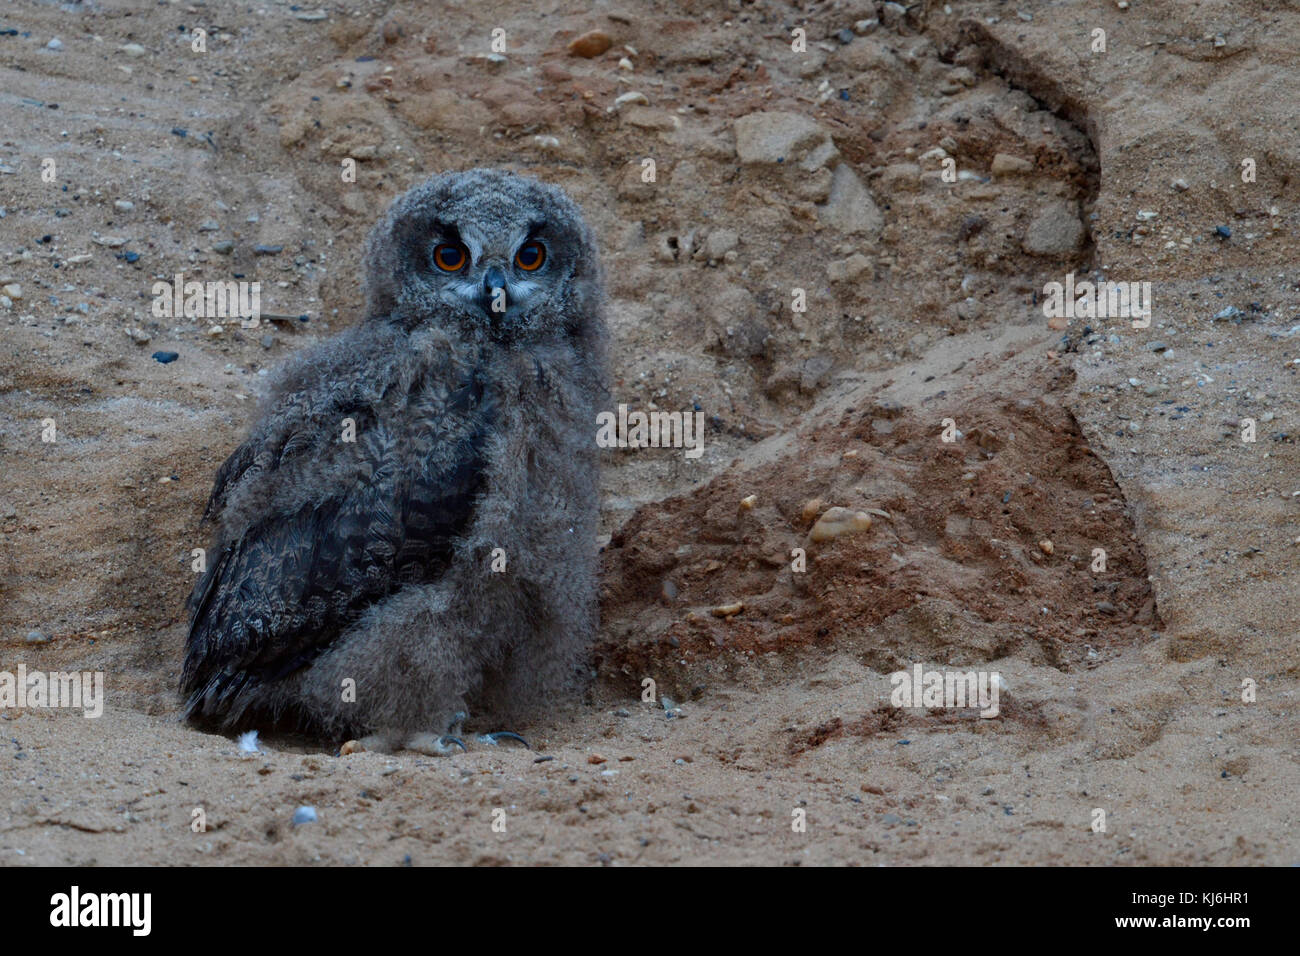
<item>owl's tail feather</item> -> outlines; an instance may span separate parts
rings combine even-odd
[[[218,721],[224,728],[237,725],[251,701],[251,695],[240,695],[243,690],[252,690],[254,685],[259,682],[255,676],[247,672],[237,672],[219,671],[211,676],[203,685],[194,689],[185,701],[182,712],[182,719],[195,718]]]

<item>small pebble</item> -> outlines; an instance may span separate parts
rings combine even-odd
[[[116,200],[114,204],[115,209],[121,212],[129,212],[134,209],[134,205],[132,202],[125,200]]]
[[[841,507],[831,507],[817,521],[810,533],[810,539],[816,543],[833,540],[845,534],[869,530],[872,524],[870,516],[863,512]]]
[[[1230,238],[1232,234],[1231,229],[1227,226],[1217,226],[1214,233],[1221,238]]]
[[[610,37],[601,30],[593,30],[581,35],[569,43],[568,50],[570,55],[586,58],[593,58],[606,52],[612,44]]]
[[[34,630],[27,633],[26,638],[26,643],[31,644],[45,644],[50,642],[51,638],[38,630]]]
[[[52,39],[45,45],[48,49],[56,51],[63,49],[63,43],[57,37]]]
[[[317,821],[317,810],[313,807],[304,805],[296,809],[293,815],[292,822],[295,826]]]
[[[179,358],[179,354],[171,351],[157,351],[150,356],[160,363],[165,364],[173,362]]]
[[[215,252],[222,255],[228,255],[232,253],[234,248],[234,244],[233,240],[227,239],[218,240],[212,244],[211,248]]]
[[[255,254],[260,256],[267,255],[276,255],[283,251],[283,246],[279,245],[264,245],[260,244],[254,247]]]

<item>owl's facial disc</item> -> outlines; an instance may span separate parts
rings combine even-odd
[[[430,254],[432,271],[440,281],[440,298],[459,311],[480,315],[498,329],[514,325],[547,298],[551,280],[550,251],[542,234],[546,223],[535,221],[526,223],[504,235],[487,235],[470,223],[460,227],[439,223]]]

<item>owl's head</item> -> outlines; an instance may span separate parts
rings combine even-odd
[[[593,238],[576,205],[557,187],[502,171],[479,169],[435,176],[396,199],[368,237],[366,253],[367,316],[399,321],[411,328],[424,322],[459,325],[499,342],[526,342],[563,334],[580,337],[597,334],[601,304],[601,272]]]

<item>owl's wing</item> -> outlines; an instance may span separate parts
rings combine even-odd
[[[291,514],[268,514],[228,540],[200,579],[191,598],[192,613],[181,689],[189,698],[187,712],[218,713],[250,681],[274,681],[307,664],[368,606],[404,584],[435,579],[448,565],[455,537],[466,527],[482,482],[486,419],[480,416],[476,427],[463,433],[437,468],[411,461],[397,440],[369,445],[368,479],[331,489]],[[221,469],[226,476],[245,474],[252,465],[267,470],[262,480],[275,480],[274,471],[285,458],[283,451],[254,447],[250,438]],[[452,392],[448,406],[459,411],[477,404],[480,388],[472,382]]]
[[[241,483],[258,481],[278,469],[298,453],[309,448],[326,421],[332,424],[345,415],[358,416],[364,409],[345,408],[341,402],[336,402],[324,409],[310,410],[300,396],[292,396],[290,407],[273,424],[260,426],[222,464],[216,474],[211,492],[202,517],[204,521],[218,519],[232,495]],[[348,395],[352,402],[361,402],[360,396]]]

